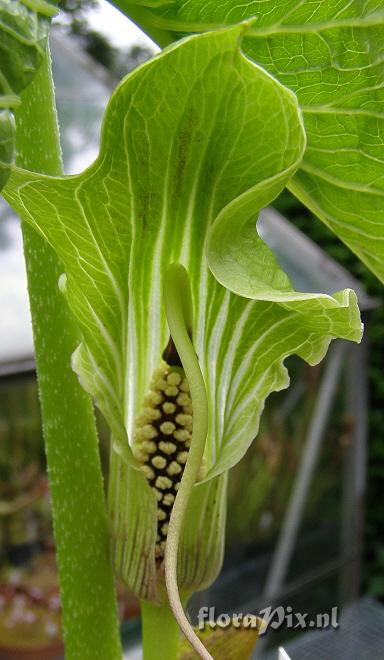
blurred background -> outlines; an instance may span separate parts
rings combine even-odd
[[[268,398],[257,440],[230,475],[226,558],[220,578],[208,591],[194,595],[188,609],[193,621],[202,605],[216,606],[217,612],[259,612],[263,607],[282,605],[313,615],[338,607],[343,624],[339,630],[297,632],[283,628],[268,633],[259,645],[257,657],[277,658],[275,648],[283,642],[293,660],[317,658],[384,659],[384,541],[382,529],[384,506],[380,491],[384,475],[384,375],[383,371],[384,315],[382,285],[298,200],[285,191],[262,215],[258,229],[299,290],[331,292],[349,286],[357,291],[367,331],[360,347],[335,341],[322,365],[312,368],[295,358],[288,359],[291,387]],[[0,199],[0,305],[3,313],[0,331],[0,658],[61,658],[63,653],[60,622],[60,603],[47,478],[19,222],[4,201]],[[101,119],[110,94],[121,77],[153,55],[157,47],[108,4],[92,0],[65,0],[52,32],[51,46],[65,169],[69,174],[83,170],[97,155]],[[141,657],[131,644],[139,641],[138,605],[121,583],[117,586],[123,638],[131,645],[127,657]],[[103,466],[107,476],[108,432],[102,419],[98,418]]]

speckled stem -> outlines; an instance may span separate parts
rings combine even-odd
[[[70,357],[79,340],[79,336],[57,284],[62,269],[52,249],[28,224],[22,223],[23,236],[41,402],[59,570],[65,644],[67,660],[113,660],[121,658],[121,653],[113,575],[108,555],[108,539],[107,520],[93,411],[90,399],[82,389],[70,367]],[[16,137],[17,165],[31,170],[56,175],[63,173],[49,55],[35,78],[22,95],[22,104],[16,113],[17,131]]]

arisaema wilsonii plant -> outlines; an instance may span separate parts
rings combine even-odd
[[[60,289],[81,333],[81,342],[72,357],[72,366],[111,426],[111,447],[108,501],[113,567],[143,602],[144,627],[152,636],[169,599],[180,626],[202,656],[209,657],[190,627],[182,609],[190,594],[209,585],[220,571],[223,549],[227,471],[238,462],[257,433],[259,417],[268,393],[288,386],[284,358],[295,353],[312,365],[322,359],[332,338],[339,337],[359,342],[361,327],[355,294],[348,289],[331,295],[296,292],[256,230],[257,214],[286,186],[329,204],[332,198],[337,224],[344,226],[349,199],[343,192],[353,178],[366,179],[365,158],[372,160],[371,185],[353,183],[353,190],[370,209],[381,202],[375,177],[376,156],[363,154],[362,160],[347,169],[342,140],[335,132],[335,116],[346,115],[356,131],[360,130],[360,113],[338,106],[324,127],[311,110],[301,111],[294,93],[249,57],[249,53],[277,75],[277,66],[290,50],[319,37],[313,15],[300,18],[310,26],[294,39],[280,16],[277,47],[274,41],[276,22],[259,32],[260,16],[225,28],[220,24],[244,19],[244,11],[231,2],[224,17],[217,7],[208,22],[177,22],[172,13],[177,3],[165,7],[131,11],[159,34],[168,20],[167,42],[182,32],[202,32],[176,42],[122,81],[112,96],[103,123],[99,157],[85,172],[72,176],[42,174],[25,159],[13,168],[3,194],[23,219],[53,247],[62,266]],[[328,11],[333,43],[354,28],[357,19],[346,6],[345,13]],[[168,646],[144,639],[145,657],[175,657],[177,636],[169,634]],[[375,269],[381,244],[372,240],[381,227],[369,221],[362,249]],[[321,131],[340,147],[340,155],[327,166],[314,134]],[[365,129],[380,119],[378,109],[363,112]],[[362,66],[356,93],[360,99],[368,67]],[[365,39],[369,40],[378,15],[371,11]],[[320,98],[329,82],[325,79],[313,83]],[[360,233],[361,215],[345,231]],[[204,20],[198,2],[188,6]],[[346,172],[345,185],[332,180]],[[310,157],[319,159],[315,176]],[[318,213],[329,222],[326,211]]]

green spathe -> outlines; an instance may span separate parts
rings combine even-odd
[[[171,0],[167,2],[130,2],[126,0],[115,0],[115,4],[131,17],[160,44],[169,43],[186,33],[200,32],[254,17],[254,23],[243,44],[244,52],[296,93],[303,115],[309,145],[299,170],[289,185],[290,190],[309,208],[383,281],[384,277],[384,175],[384,66],[384,2],[353,0],[306,2],[263,0],[224,0],[219,2],[200,0]]]
[[[206,473],[203,483],[197,485],[190,506],[197,520],[189,519],[182,535],[178,576],[180,589],[197,590],[215,578],[218,565],[209,564],[208,574],[198,569],[189,530],[194,528],[203,540],[202,553],[214,552],[221,557],[226,471],[241,459],[257,431],[260,412],[269,393],[289,385],[284,359],[294,352],[313,365],[323,357],[333,336],[360,340],[361,327],[355,294],[347,289],[332,296],[296,293],[255,230],[254,221],[260,208],[270,202],[290,180],[300,164],[305,148],[305,134],[295,95],[241,53],[240,46],[244,33],[252,27],[249,23],[185,39],[165,51],[124,79],[111,98],[103,125],[100,154],[92,166],[77,176],[49,177],[14,168],[4,195],[25,221],[34,225],[56,250],[67,274],[61,285],[84,338],[74,357],[74,366],[85,388],[92,394],[111,426],[112,442],[110,501],[116,565],[140,598],[157,598],[157,577],[154,557],[156,500],[129,448],[135,420],[169,337],[163,299],[163,276],[171,263],[183,264],[189,274],[194,311],[193,338],[208,397],[208,435],[205,449]]]

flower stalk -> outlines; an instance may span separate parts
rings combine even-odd
[[[141,621],[142,635],[143,657],[146,660],[176,660],[180,634],[179,627],[168,603],[164,601],[160,606],[147,601],[141,601]]]

